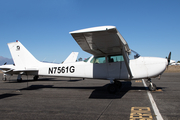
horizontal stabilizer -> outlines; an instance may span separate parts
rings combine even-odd
[[[37,72],[39,70],[35,69],[16,69],[12,71],[16,72]]]
[[[39,70],[33,68],[31,69],[14,69],[14,70],[9,72],[9,75],[12,71],[13,74],[22,74],[29,75],[27,74],[32,75],[30,74],[34,75],[37,75]]]
[[[3,70],[10,70],[15,68],[15,66],[13,65],[2,65],[1,67],[0,65],[0,69]]]

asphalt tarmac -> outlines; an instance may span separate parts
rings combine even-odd
[[[67,120],[141,120],[139,119],[148,120],[156,120],[156,115],[147,94],[147,88],[143,84],[142,80],[138,80],[129,82],[122,81],[123,87],[115,94],[108,94],[107,87],[110,82],[106,80],[88,79],[84,80],[80,78],[54,78],[40,77],[39,80],[35,81],[32,80],[33,76],[23,76],[23,82],[19,83],[16,82],[16,76],[11,76],[13,77],[8,77],[7,81],[0,80],[0,120]],[[156,79],[152,79],[152,82],[156,84],[157,88],[157,91],[149,92],[151,93],[159,111],[161,115],[164,120],[180,120],[180,73],[164,73],[161,78],[161,80]],[[0,74],[0,79],[2,78],[2,74]]]

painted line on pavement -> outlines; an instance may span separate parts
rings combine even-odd
[[[157,120],[163,120],[163,119],[159,111],[159,109],[158,109],[156,104],[153,98],[151,93],[148,91],[147,92],[148,96],[151,103],[153,109],[156,116]],[[144,80],[145,79],[142,79],[143,83],[147,90],[147,86]]]
[[[153,120],[153,119],[150,108],[148,107],[133,107],[131,108],[130,119],[128,120]]]

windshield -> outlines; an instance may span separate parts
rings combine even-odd
[[[129,58],[132,59],[136,59],[140,57],[140,53],[139,55],[136,51],[132,50],[131,51],[130,55],[129,53]]]

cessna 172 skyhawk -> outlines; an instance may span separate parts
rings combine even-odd
[[[150,82],[149,87],[150,90],[156,90],[156,85],[151,82],[151,78],[156,77],[162,74],[165,70],[167,65],[170,60],[171,53],[167,59],[163,58],[151,57],[142,57],[137,54],[133,60],[130,60],[129,57],[132,51],[125,40],[118,31],[115,26],[102,26],[100,27],[96,27],[79,30],[71,32],[69,32],[83,50],[93,55],[93,56],[89,58],[82,62],[75,62],[73,63],[69,62],[60,64],[48,63],[44,63],[37,60],[22,44],[18,41],[12,43],[8,43],[8,46],[15,64],[15,66],[10,66],[8,70],[5,65],[0,67],[0,69],[6,68],[5,74],[18,74],[17,80],[21,82],[21,75],[35,75],[34,79],[38,79],[38,76],[43,76],[72,77],[90,78],[97,79],[102,79],[111,80],[107,90],[111,93],[116,93],[117,89],[121,87],[121,83],[120,80],[127,80],[146,79]]]

